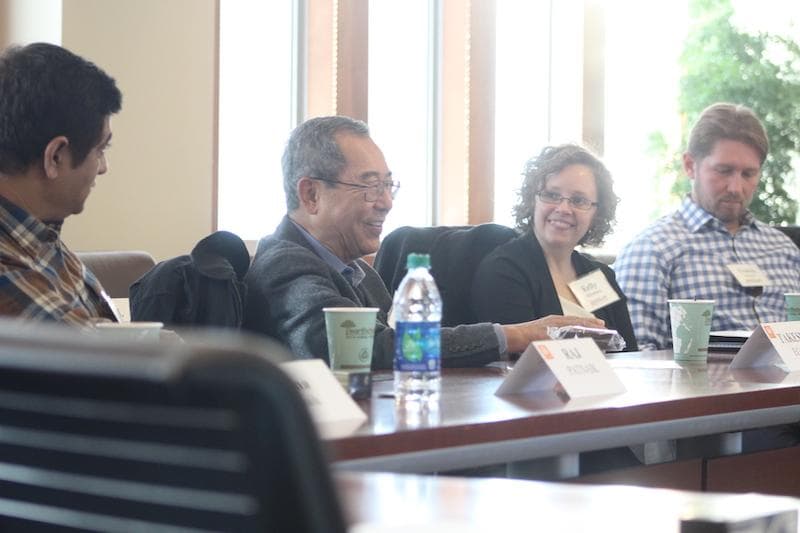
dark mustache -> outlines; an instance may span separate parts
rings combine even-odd
[[[740,196],[736,195],[726,195],[722,197],[721,197],[720,201],[731,202],[731,201],[742,202],[744,201],[744,198]]]

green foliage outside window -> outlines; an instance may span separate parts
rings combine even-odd
[[[674,176],[673,193],[682,196],[690,191],[691,185],[681,166],[681,152],[686,145],[689,130],[703,109],[714,102],[727,102],[743,104],[753,109],[765,125],[770,140],[770,152],[762,168],[762,178],[750,208],[758,219],[773,224],[796,223],[798,204],[785,188],[795,185],[800,163],[800,47],[791,37],[765,33],[751,34],[737,28],[732,24],[733,8],[729,0],[690,0],[689,14],[692,21],[680,60],[682,68],[679,103],[683,126],[680,150],[669,147],[663,135],[658,133],[651,136],[651,146],[654,152],[667,156],[659,170],[662,176]]]

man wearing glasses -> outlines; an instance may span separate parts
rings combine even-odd
[[[760,323],[786,320],[784,292],[800,292],[800,250],[781,232],[755,219],[748,209],[759,182],[761,167],[768,153],[768,141],[765,129],[752,110],[744,106],[719,103],[705,109],[691,131],[688,148],[683,157],[684,170],[692,183],[692,191],[675,213],[662,218],[646,229],[622,250],[614,265],[618,282],[626,295],[635,332],[641,348],[658,349],[668,347],[671,336],[667,299],[715,299],[712,330],[751,330]]]
[[[248,289],[245,328],[274,337],[286,343],[297,358],[329,358],[323,307],[378,307],[372,364],[375,369],[392,368],[394,333],[387,323],[392,298],[378,274],[361,258],[378,250],[384,222],[392,207],[400,183],[395,182],[380,150],[370,137],[367,125],[347,117],[335,116],[310,119],[292,131],[282,158],[287,213],[273,235],[261,239],[247,278]],[[444,366],[479,366],[497,360],[501,352],[522,352],[531,340],[546,339],[546,327],[573,324],[598,327],[603,321],[570,317],[547,317],[536,321],[512,325],[477,324],[442,329],[442,361]]]

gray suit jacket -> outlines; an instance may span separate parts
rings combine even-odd
[[[244,328],[276,338],[288,345],[294,356],[301,359],[318,357],[328,362],[327,340],[323,307],[379,307],[377,319],[372,365],[373,369],[391,369],[393,365],[394,343],[394,332],[387,324],[387,315],[392,304],[392,299],[379,275],[365,262],[358,260],[367,277],[355,288],[344,277],[315,254],[306,239],[286,216],[273,235],[261,239],[254,259],[246,278],[248,289]],[[492,324],[484,323],[441,329],[442,364],[449,367],[480,366],[498,359],[498,342]]]

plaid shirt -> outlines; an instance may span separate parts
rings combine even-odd
[[[636,336],[641,349],[657,349],[670,346],[671,333],[667,298],[715,299],[712,330],[751,330],[760,322],[786,321],[784,292],[800,292],[800,251],[789,238],[780,232],[756,220],[748,211],[738,232],[733,236],[719,220],[687,198],[676,212],[658,220],[626,246],[618,256],[614,265],[618,282],[626,296]],[[741,287],[726,266],[733,263],[750,263],[758,265],[767,275],[771,283],[762,289]]]
[[[0,197],[0,315],[35,320],[51,320],[84,327],[99,318],[114,319],[114,314],[109,305],[107,296],[96,278],[66,246],[60,239],[61,223],[43,223],[3,197]]]

